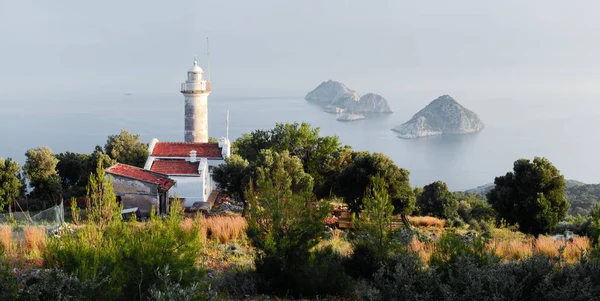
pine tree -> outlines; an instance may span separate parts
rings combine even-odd
[[[90,174],[90,176],[87,187],[87,221],[102,227],[107,225],[110,223],[121,219],[122,206],[116,202],[116,198],[112,184],[112,178],[105,176],[105,171],[101,162],[99,162],[95,173]]]

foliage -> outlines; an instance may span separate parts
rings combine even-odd
[[[327,193],[329,188],[322,187],[320,183],[331,183],[334,181],[326,178],[323,172],[320,168],[322,158],[330,155],[340,148],[339,140],[337,136],[327,136],[323,137],[319,136],[320,128],[311,128],[308,123],[277,123],[274,129],[266,130],[256,130],[249,134],[245,134],[234,142],[233,147],[235,152],[250,163],[250,170],[249,174],[254,175],[255,172],[264,150],[269,150],[280,153],[287,150],[291,156],[295,156],[299,158],[306,173],[310,174],[316,184],[315,191]]]
[[[95,294],[100,288],[103,285],[107,282],[107,278],[96,277],[89,279],[81,280],[75,275],[66,273],[59,269],[39,271],[39,274],[35,275],[32,270],[24,275],[25,281],[24,288],[19,294],[18,300],[29,301],[56,300],[101,300],[100,296]]]
[[[87,189],[87,207],[86,216],[89,222],[101,227],[103,227],[112,222],[121,218],[122,205],[117,202],[112,183],[112,177],[105,177],[105,171],[101,163],[99,163],[94,174],[90,174]]]
[[[8,205],[10,211],[10,205],[12,201],[18,198],[21,192],[21,188],[23,185],[19,177],[20,173],[20,168],[18,164],[10,158],[4,159],[0,158],[0,211],[3,211],[6,205]]]
[[[585,231],[586,235],[590,238],[594,246],[598,245],[600,237],[600,201],[595,206],[590,212],[590,214],[585,225]]]
[[[18,292],[17,287],[15,276],[8,266],[5,265],[2,254],[2,246],[0,246],[0,300],[15,300],[17,296]]]
[[[567,185],[565,189],[565,196],[567,200],[571,205],[568,212],[571,215],[575,215],[579,214],[584,215],[588,215],[598,201],[600,201],[600,184],[581,184],[579,185]]]
[[[344,147],[336,150],[331,153],[320,156],[317,166],[318,180],[314,189],[315,193],[318,198],[324,198],[331,197],[336,192],[340,191],[340,188],[337,186],[339,182],[339,177],[344,169],[352,163],[353,155],[352,149],[348,147]]]
[[[555,228],[560,220],[566,215],[569,205],[564,196],[565,180],[558,170],[546,158],[535,157],[532,163],[529,159],[522,159],[515,161],[513,171],[495,178],[495,188],[488,193],[488,200],[500,217],[511,223],[518,223],[521,231],[537,235],[551,231]]]
[[[116,159],[111,158],[109,154],[105,153],[101,146],[97,145],[94,150],[90,156],[89,169],[88,174],[94,172],[96,167],[100,164],[105,167],[109,167],[117,163]]]
[[[43,255],[44,263],[48,268],[58,268],[68,273],[72,273],[83,281],[101,277],[107,277],[107,283],[100,286],[94,293],[101,299],[115,299],[138,300],[147,298],[150,288],[165,289],[165,279],[179,283],[186,288],[203,275],[197,267],[198,256],[202,247],[198,226],[185,230],[180,225],[182,221],[182,209],[177,201],[172,203],[169,217],[163,219],[152,214],[149,221],[144,224],[116,221],[102,228],[92,224],[87,224],[70,233],[51,238]],[[166,276],[156,274],[166,266],[177,272]]]
[[[458,202],[453,194],[449,191],[446,183],[440,181],[436,181],[424,187],[419,199],[417,200],[417,204],[422,215],[428,215],[436,217],[449,219],[457,216]]]
[[[344,169],[339,178],[337,188],[336,194],[343,197],[349,208],[354,212],[358,212],[362,205],[362,199],[372,176],[379,175],[386,180],[387,189],[393,205],[395,213],[410,214],[414,210],[415,200],[414,192],[410,185],[409,178],[409,173],[407,170],[397,167],[390,158],[380,153],[357,152],[353,154],[352,163]]]
[[[213,179],[217,184],[218,189],[225,192],[236,200],[244,202],[244,209],[246,209],[246,200],[244,196],[244,193],[248,186],[252,173],[250,166],[248,161],[237,154],[232,154],[231,156],[225,159],[225,163],[213,169]]]
[[[156,275],[160,282],[153,285],[149,290],[149,300],[158,301],[182,301],[203,300],[198,282],[185,286],[181,284],[182,280],[181,278],[177,279],[171,275],[171,271],[168,265],[162,268],[159,268],[155,271]]]
[[[134,135],[123,129],[118,135],[110,135],[104,147],[104,152],[110,156],[113,159],[120,163],[126,164],[139,167],[143,167],[148,156],[148,145],[139,141],[140,134]]]
[[[33,190],[30,195],[38,202],[32,202],[33,207],[39,210],[47,209],[49,202],[57,203],[55,202],[60,199],[61,189],[61,182],[56,169],[58,161],[49,147],[43,146],[35,149],[29,149],[26,153],[26,161],[23,167],[23,171]]]
[[[324,287],[313,282],[321,271],[321,261],[311,255],[310,251],[319,241],[322,236],[323,230],[322,220],[328,212],[329,208],[325,203],[316,201],[312,195],[312,177],[304,172],[299,158],[293,157],[286,151],[280,154],[267,151],[264,158],[264,163],[258,170],[257,189],[253,189],[251,184],[246,196],[249,201],[248,222],[248,236],[256,248],[260,251],[255,261],[257,275],[260,280],[259,288],[264,291],[284,294],[289,292],[295,294],[319,294]],[[327,281],[333,281],[330,277]]]
[[[274,129],[268,130],[255,130],[250,134],[246,134],[239,138],[234,144],[234,148],[239,155],[251,162],[258,160],[263,149],[270,149],[276,152],[282,152],[287,150],[291,155],[300,158],[306,172],[314,177],[317,176],[317,164],[320,157],[331,153],[339,147],[338,136],[333,136],[319,137],[320,128],[311,128],[309,124],[304,122],[300,124],[296,122],[292,124],[288,123],[277,123]]]
[[[374,243],[382,254],[387,251],[385,241],[391,225],[392,215],[394,208],[391,203],[387,190],[385,180],[380,176],[378,175],[371,178],[370,183],[363,199],[363,207],[361,213],[361,218],[358,225],[368,236],[374,236],[375,240]]]
[[[56,168],[61,180],[62,189],[67,197],[74,196],[81,196],[85,194],[85,189],[90,174],[97,165],[91,165],[92,157],[90,154],[76,153],[67,151],[67,152],[54,155],[59,160]]]
[[[373,281],[365,281],[357,287],[357,297],[361,300],[375,300],[379,301],[390,300],[443,300],[443,298],[439,298],[440,294],[439,289],[440,285],[440,281],[435,274],[425,269],[424,265],[416,254],[408,252],[400,252],[392,257],[388,264],[382,266],[373,276]]]
[[[444,272],[456,265],[459,260],[466,257],[470,258],[478,265],[490,265],[498,262],[500,260],[495,255],[486,249],[486,241],[480,237],[476,237],[470,240],[465,240],[464,238],[457,236],[453,231],[446,231],[435,244],[435,252],[431,255],[430,265]]]

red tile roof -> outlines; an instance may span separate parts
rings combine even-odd
[[[218,143],[207,143],[185,142],[157,142],[153,148],[151,156],[162,157],[190,157],[190,151],[195,150],[197,158],[222,158],[221,150],[218,145]]]
[[[118,163],[106,169],[107,174],[108,173],[125,177],[155,184],[157,184],[161,189],[166,190],[170,189],[175,183],[175,181],[171,179],[165,174],[160,173],[146,170],[136,167],[124,164]]]
[[[169,175],[198,175],[199,161],[193,163],[183,160],[155,160],[149,170]]]

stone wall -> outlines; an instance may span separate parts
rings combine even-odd
[[[111,175],[115,194],[120,197],[125,209],[134,207],[138,207],[142,216],[148,216],[153,205],[158,208],[159,204],[159,194],[157,185],[125,177],[115,175]]]

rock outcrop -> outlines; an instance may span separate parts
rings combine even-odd
[[[323,107],[325,112],[337,114],[346,113],[354,114],[365,113],[393,113],[386,99],[377,94],[369,93],[361,97],[357,92],[347,87],[342,83],[335,81],[329,80],[322,83],[316,88],[305,96],[305,100]]]
[[[360,101],[360,95],[355,91],[348,88],[343,84],[339,82],[329,80],[322,83],[316,88],[305,96],[305,99],[309,102],[325,107],[334,108],[336,107],[341,108],[345,108],[352,103]]]
[[[447,95],[443,95],[433,101],[423,109],[417,113],[408,121],[401,125],[394,127],[392,130],[398,133],[400,138],[416,138],[444,134],[469,134],[481,131],[484,127],[484,125],[477,115],[473,112],[464,107],[451,97]]]
[[[361,113],[391,113],[393,112],[390,107],[386,99],[380,95],[372,93],[369,93],[362,96],[357,102],[351,103],[348,109],[354,112]]]

